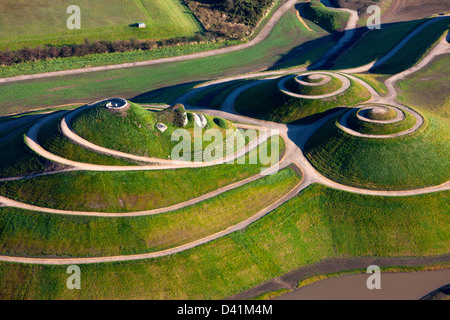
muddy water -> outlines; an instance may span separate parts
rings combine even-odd
[[[336,300],[417,300],[431,292],[445,285],[450,283],[450,270],[440,270],[436,271],[403,273],[381,273],[381,290],[369,290],[366,285],[366,281],[370,276],[370,274],[365,274],[347,275],[337,278],[330,278],[313,284],[276,298],[275,300],[314,300],[318,299],[327,300],[331,299]]]

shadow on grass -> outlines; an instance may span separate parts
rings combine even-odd
[[[150,91],[139,95],[129,99],[131,102],[145,104],[145,103],[154,104],[171,104],[180,96],[188,91],[192,89],[197,85],[204,81],[194,81],[196,82],[191,82],[179,84]]]

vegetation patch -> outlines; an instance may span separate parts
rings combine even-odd
[[[305,155],[318,171],[330,179],[343,184],[357,187],[373,189],[393,190],[412,189],[437,185],[450,180],[450,163],[447,156],[450,152],[450,148],[445,137],[450,134],[448,125],[440,119],[427,114],[425,124],[417,131],[407,136],[385,139],[375,139],[355,137],[344,132],[335,125],[335,120],[332,120],[314,134],[305,146]]]
[[[252,31],[262,19],[268,10],[277,0],[185,0],[186,3],[202,23],[207,30],[219,36],[230,38],[239,39],[250,35]]]

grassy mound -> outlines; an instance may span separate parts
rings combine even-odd
[[[173,256],[139,261],[82,265],[82,290],[66,290],[67,266],[42,266],[22,264],[0,263],[0,296],[4,299],[222,299],[289,272],[300,267],[335,257],[376,256],[382,257],[440,255],[448,253],[449,231],[449,191],[413,197],[378,197],[358,195],[315,185],[310,187],[298,196],[242,231]],[[7,208],[2,208],[4,218],[11,217]],[[98,241],[95,231],[89,241]],[[73,242],[78,240],[71,235]],[[29,222],[28,227],[36,225]]]
[[[295,77],[286,81],[285,86],[289,91],[297,94],[306,95],[322,95],[331,93],[336,91],[343,86],[342,81],[336,78],[331,76],[331,80],[323,85],[313,85],[311,86],[299,84],[299,83],[295,81]],[[300,80],[313,84],[321,81],[321,79],[312,79],[307,76],[305,77],[301,77]]]
[[[82,147],[74,143],[62,134],[60,126],[61,121],[64,115],[63,115],[45,124],[39,131],[38,136],[38,140],[41,146],[46,150],[65,159],[68,159],[73,161],[87,163],[101,165],[110,165],[123,166],[136,165],[141,163],[132,160],[124,159],[97,153]]]
[[[396,190],[418,188],[436,185],[446,182],[450,179],[450,163],[449,159],[450,149],[447,138],[450,133],[450,127],[440,119],[429,116],[424,125],[415,133],[403,137],[386,139],[368,139],[356,137],[345,133],[335,125],[335,120],[331,121],[315,133],[305,146],[305,155],[318,171],[327,177],[340,183],[357,187],[376,189]]]
[[[396,113],[394,109],[389,109],[386,109],[381,112],[380,112],[376,109],[372,109],[368,110],[367,114],[369,119],[372,120],[379,120],[377,121],[389,120],[395,117],[396,115]]]
[[[236,111],[244,115],[260,119],[284,123],[295,123],[312,121],[316,119],[326,112],[344,106],[351,106],[367,100],[371,97],[369,92],[360,84],[351,80],[351,87],[344,92],[335,96],[323,99],[307,99],[291,97],[279,91],[278,86],[279,78],[273,80],[269,80],[261,84],[244,91],[237,99],[235,105]]]
[[[350,16],[350,14],[346,12],[339,12],[332,10],[328,8],[319,1],[312,1],[303,5],[301,9],[305,17],[310,20],[317,24],[324,29],[330,33],[335,31],[344,29],[347,22]]]
[[[11,199],[43,207],[66,210],[104,212],[127,212],[149,210],[168,206],[194,198],[257,174],[264,168],[271,165],[263,165],[259,162],[255,164],[250,164],[249,158],[260,152],[258,147],[244,156],[245,160],[243,164],[226,164],[202,168],[133,172],[74,172],[43,176],[30,179],[5,182],[0,183],[0,194]],[[271,138],[272,139],[279,139],[280,153],[281,158],[285,149],[284,140],[278,137]],[[269,157],[272,153],[270,139],[267,148]]]
[[[189,121],[187,125],[183,127],[185,109],[182,105],[176,105],[167,109],[157,112],[149,111],[135,104],[131,103],[129,108],[124,111],[116,110],[110,110],[100,105],[84,110],[73,119],[72,126],[75,132],[85,139],[97,145],[111,149],[135,155],[152,157],[167,158],[170,156],[173,147],[179,143],[171,141],[172,134],[176,129],[183,128],[187,129],[191,133],[191,137],[194,137],[194,122],[191,114],[187,114]],[[229,121],[223,120],[225,124],[218,126],[212,117],[206,116],[207,124],[203,131],[210,129],[217,129],[221,131],[224,137],[226,136],[225,130],[236,128]],[[167,126],[167,130],[161,133],[156,127],[157,123],[162,123]],[[194,138],[192,138],[192,153],[200,151],[198,146],[194,144]],[[203,142],[202,149],[206,147],[211,142]]]

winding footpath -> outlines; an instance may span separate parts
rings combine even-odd
[[[288,125],[258,120],[240,115],[234,110],[234,103],[240,94],[250,88],[270,79],[282,78],[297,72],[306,71],[302,68],[297,70],[258,73],[249,75],[233,77],[209,82],[192,90],[179,98],[177,102],[184,103],[187,108],[210,115],[222,117],[231,121],[252,125],[280,135],[286,142],[286,150],[284,156],[278,163],[267,169],[274,171],[294,165],[302,172],[302,180],[284,196],[263,210],[233,226],[207,237],[166,250],[144,254],[80,258],[41,258],[6,256],[0,256],[0,261],[34,264],[53,265],[63,265],[140,260],[172,255],[205,244],[245,228],[290,200],[311,184],[317,183],[333,188],[358,194],[378,196],[410,196],[442,191],[450,190],[450,181],[440,185],[420,189],[392,191],[362,189],[340,184],[329,179],[320,174],[305,157],[302,150],[309,138],[336,114],[332,114],[308,125]],[[37,137],[43,125],[61,116],[61,111],[38,120],[27,132],[25,140],[29,148],[46,159],[69,166],[68,170],[103,171],[162,170],[177,168],[192,168],[223,163],[227,159],[221,159],[216,163],[175,163],[168,160],[152,158],[146,159],[153,165],[141,166],[104,166],[75,162],[50,153],[40,146]],[[449,43],[441,42],[416,66],[390,78],[386,82],[389,92],[388,97],[382,97],[367,83],[349,74],[348,69],[339,72],[317,71],[310,74],[339,77],[345,89],[350,79],[363,85],[372,95],[371,104],[376,103],[392,105],[401,110],[409,112],[416,117],[416,124],[406,135],[422,127],[423,119],[417,112],[395,102],[396,93],[395,82],[424,67],[436,56],[450,52]],[[4,197],[0,197],[0,205],[47,213],[68,215],[116,217],[149,215],[172,211],[194,204],[261,178],[262,173],[236,183],[219,189],[194,199],[168,207],[140,212],[121,213],[77,212],[38,207],[18,202]],[[256,77],[267,77],[244,85],[231,92],[225,100],[221,110],[202,109],[186,104],[189,98],[210,86],[238,79],[250,79]],[[61,124],[65,135],[75,143],[96,152],[112,154],[116,151],[94,145],[78,136],[70,127],[71,119],[78,111],[68,111]],[[352,12],[343,40],[337,46],[341,46],[352,37],[357,19]],[[287,1],[274,15],[269,22],[272,26],[296,1]],[[259,145],[258,141],[252,141],[243,149],[230,156],[234,159],[245,154]],[[131,159],[131,155],[119,153],[113,155]],[[257,36],[266,37],[270,29]],[[10,180],[32,177],[15,177]],[[342,113],[344,117],[348,114],[349,110]],[[337,49],[333,47],[331,52]],[[326,56],[332,56],[329,52]]]

